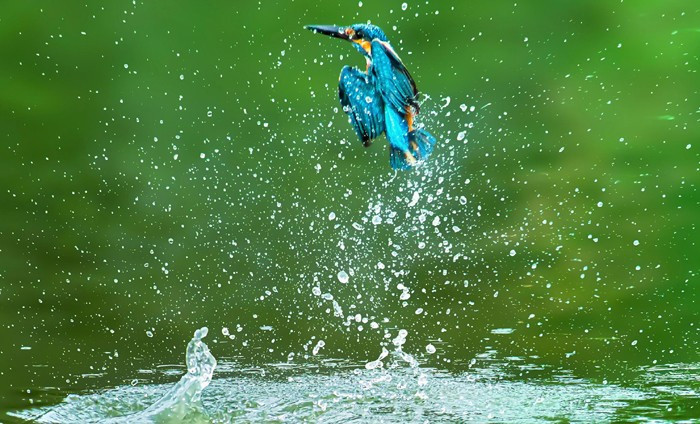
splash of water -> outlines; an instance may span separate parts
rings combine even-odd
[[[47,423],[82,422],[119,423],[198,423],[211,422],[200,401],[202,392],[211,382],[217,362],[202,339],[207,335],[208,329],[204,327],[195,332],[187,347],[186,354],[187,373],[176,384],[169,388],[151,405],[142,409],[143,400],[152,394],[153,388],[148,386],[142,387],[117,388],[114,391],[82,397],[70,395],[60,406],[46,410],[38,410],[33,413],[12,415],[34,422]],[[129,395],[128,390],[132,390],[136,393]],[[129,413],[135,409],[140,412]]]
[[[199,421],[207,416],[201,404],[201,393],[211,382],[213,373],[217,363],[206,344],[202,340],[208,333],[208,327],[203,327],[195,331],[194,335],[188,344],[186,352],[186,363],[188,371],[165,395],[145,410],[135,416],[128,417],[128,421],[135,419],[144,421],[161,422],[175,422],[190,421],[196,417]]]
[[[487,353],[466,373],[451,373],[443,370],[406,366],[404,359],[384,347],[378,358],[363,369],[358,368],[321,372],[316,364],[302,364],[298,368],[269,364],[264,368],[269,374],[243,372],[233,363],[223,364],[215,381],[210,379],[216,363],[202,342],[201,335],[190,343],[188,363],[196,366],[174,387],[167,385],[125,385],[107,391],[81,395],[70,395],[59,405],[10,413],[21,422],[58,423],[145,423],[330,422],[533,422],[552,421],[591,422],[629,422],[695,419],[700,392],[698,376],[700,364],[666,364],[643,369],[635,387],[625,387],[605,382],[601,384],[576,377],[572,372],[531,362],[532,358],[506,359]],[[149,407],[143,401],[156,393],[160,399]],[[194,409],[205,386],[202,406]],[[523,371],[535,373],[523,379]],[[142,412],[129,415],[134,409]]]

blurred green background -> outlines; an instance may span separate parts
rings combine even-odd
[[[389,335],[404,327],[409,333],[405,351],[419,353],[431,342],[439,351],[423,358],[430,366],[463,370],[475,355],[493,349],[504,355],[533,356],[587,378],[621,382],[638,366],[699,361],[698,154],[700,131],[700,4],[694,1],[466,2],[321,2],[300,0],[253,2],[4,2],[0,19],[0,132],[4,141],[0,155],[0,340],[0,409],[23,407],[49,389],[70,392],[122,384],[161,364],[182,364],[185,343],[197,327],[209,325],[213,355],[249,365],[285,361],[292,352],[298,362],[315,361],[310,349],[324,339],[323,356],[361,362],[375,359]],[[421,170],[394,174],[383,138],[365,150],[356,138],[337,102],[337,76],[345,63],[364,68],[364,60],[348,44],[303,30],[304,24],[349,24],[370,21],[382,27],[424,92],[421,121],[439,140],[436,152]],[[337,281],[340,270],[351,274],[347,285]],[[491,334],[500,327],[514,331],[508,336]],[[225,326],[235,338],[222,335]]]

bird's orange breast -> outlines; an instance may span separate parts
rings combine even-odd
[[[354,40],[352,41],[362,46],[363,49],[369,54],[371,54],[371,43],[370,41],[362,40]]]
[[[414,118],[415,114],[411,106],[407,106],[406,109],[406,113],[405,118],[407,122],[409,132],[414,130],[413,129],[414,123]]]

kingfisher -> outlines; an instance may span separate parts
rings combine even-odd
[[[365,57],[367,66],[365,72],[353,67],[345,65],[340,73],[339,86],[339,98],[345,112],[358,137],[366,148],[370,146],[373,140],[384,133],[390,147],[390,164],[393,169],[406,170],[414,167],[425,160],[432,151],[437,140],[425,129],[415,127],[415,117],[419,112],[419,93],[415,82],[404,64],[390,44],[384,32],[377,26],[369,24],[357,24],[345,27],[328,25],[309,25],[305,28],[318,33],[352,42],[353,47]]]

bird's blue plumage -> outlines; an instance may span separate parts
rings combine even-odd
[[[364,145],[368,146],[374,138],[378,137],[385,131],[384,116],[384,102],[375,84],[371,83],[368,75],[355,68],[345,66],[341,72],[339,84],[339,97],[344,110],[349,116],[350,122]]]
[[[404,114],[409,107],[416,109],[418,108],[418,91],[414,81],[406,68],[388,43],[377,40],[373,40],[371,44],[372,65],[368,71],[375,75],[378,87],[383,96],[391,106]]]
[[[413,128],[414,117],[419,111],[418,98],[419,94],[415,83],[407,69],[389,43],[383,31],[377,26],[366,24],[358,24],[347,27],[323,26],[309,26],[308,28],[320,33],[352,41],[354,46],[367,58],[367,72],[345,66],[341,72],[339,84],[339,96],[344,112],[349,115],[349,120],[363,144],[369,146],[372,140],[385,133],[390,146],[390,164],[395,169],[409,169],[427,158],[430,154],[436,141],[432,135],[422,128],[418,129]]]

